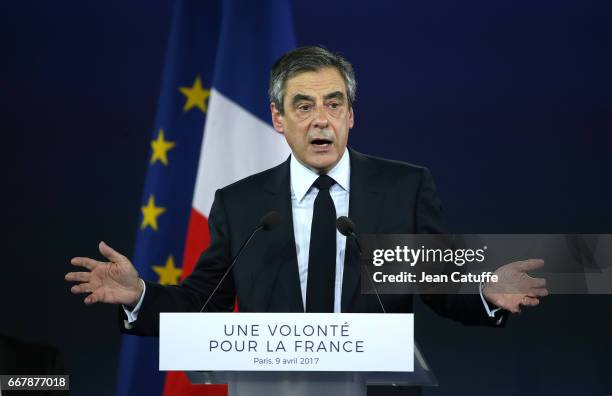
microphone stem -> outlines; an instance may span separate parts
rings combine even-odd
[[[376,287],[373,282],[371,274],[365,263],[363,266],[366,271],[367,272],[369,281],[373,289],[378,300],[380,306],[383,312],[383,313],[387,314],[383,304]],[[350,235],[356,244],[359,254],[359,262],[361,262],[362,249],[357,236],[354,232],[350,232],[349,236]]]
[[[212,298],[227,276],[230,272],[240,256],[245,246],[247,245],[257,232],[264,227],[260,225],[253,231],[249,237],[241,246],[238,251],[238,253],[228,268],[223,275],[221,279],[217,284],[213,291],[211,293],[199,312],[203,312],[206,307]]]
[[[368,268],[367,269],[367,265],[363,264],[365,265],[363,266],[368,274],[368,278],[371,285],[374,290],[380,306],[384,314],[385,313],[386,315],[386,311],[380,297],[376,287],[375,286],[373,282],[371,274]]]

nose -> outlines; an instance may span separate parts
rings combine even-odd
[[[326,129],[328,126],[329,122],[328,120],[326,111],[324,106],[319,105],[314,108],[316,109],[315,110],[313,116],[313,127],[315,128],[322,129]]]

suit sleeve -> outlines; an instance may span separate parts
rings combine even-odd
[[[488,317],[479,294],[454,294],[450,295],[440,294],[421,295],[422,300],[439,315],[458,321],[466,325],[474,325],[497,326],[505,321],[500,321],[498,317],[507,315],[507,312],[502,310],[493,318]],[[437,194],[433,178],[428,169],[424,168],[421,177],[417,199],[416,217],[417,221],[416,228],[416,233],[446,234],[447,230],[443,217],[442,204]]]
[[[199,312],[206,301],[229,267],[231,259],[228,225],[222,190],[217,190],[208,220],[210,236],[210,245],[199,258],[193,272],[179,286],[166,286],[146,281],[146,292],[136,321],[127,326],[125,324],[126,317],[121,306],[119,308],[119,321],[120,328],[123,333],[135,335],[159,336],[159,312]],[[231,272],[221,284],[219,288],[214,294],[204,311],[232,311],[234,303],[234,283]]]

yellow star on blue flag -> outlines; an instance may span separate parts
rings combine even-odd
[[[207,90],[202,87],[200,76],[197,76],[192,86],[190,87],[180,87],[179,90],[186,98],[185,104],[183,108],[183,112],[186,112],[195,107],[199,109],[205,114],[207,110],[207,105],[206,100],[210,95],[210,90]]]
[[[167,260],[164,266],[153,266],[153,271],[159,275],[159,279],[158,283],[161,285],[177,285],[179,280],[182,273],[182,269],[175,267],[174,260],[172,255],[170,255]]]
[[[148,200],[147,205],[141,207],[141,211],[143,215],[143,219],[141,225],[141,229],[145,229],[149,225],[154,231],[158,230],[157,218],[166,211],[166,208],[155,206],[155,200],[154,195],[150,195]]]
[[[152,154],[150,162],[153,165],[156,161],[160,161],[163,165],[168,166],[168,159],[167,155],[168,151],[175,147],[175,142],[170,141],[166,141],[165,138],[163,129],[160,129],[158,133],[157,139],[151,141]]]

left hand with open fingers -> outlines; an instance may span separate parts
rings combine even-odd
[[[486,300],[498,307],[505,309],[513,313],[520,313],[522,306],[537,306],[540,302],[540,298],[549,294],[546,288],[546,280],[542,278],[534,278],[526,272],[540,268],[544,265],[544,261],[540,259],[529,259],[531,260],[519,261],[510,263],[498,268],[495,272],[498,278],[498,282],[488,282],[483,289],[483,294]]]

